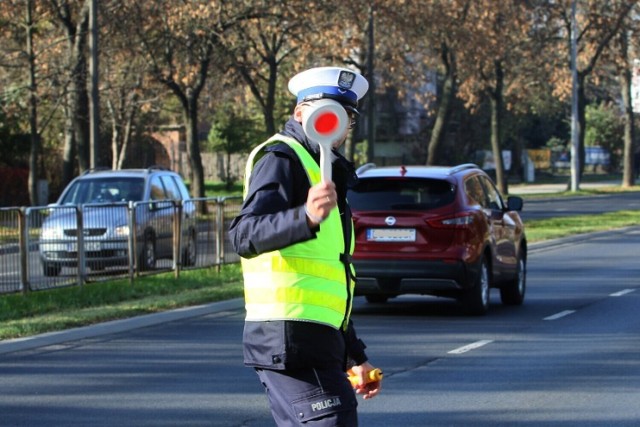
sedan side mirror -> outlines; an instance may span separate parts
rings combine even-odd
[[[518,196],[509,196],[507,199],[507,209],[510,211],[521,211],[523,207],[523,203],[524,203],[522,198]]]

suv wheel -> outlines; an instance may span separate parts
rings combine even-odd
[[[518,258],[516,278],[512,281],[500,288],[500,292],[501,300],[504,305],[520,305],[523,303],[526,290],[526,262],[521,253]]]
[[[146,271],[152,270],[155,268],[156,260],[156,248],[154,236],[149,233],[145,235],[142,250],[140,254],[139,261],[140,271]]]
[[[197,245],[196,234],[195,230],[191,230],[188,234],[187,241],[183,251],[182,262],[183,266],[194,266],[197,261]]]
[[[42,264],[44,276],[49,277],[54,277],[59,275],[61,271],[61,266],[58,264],[51,263],[47,262],[43,262]]]
[[[472,288],[467,291],[463,297],[463,303],[469,314],[478,315],[485,315],[489,307],[490,289],[489,268],[484,256],[481,261],[480,271]]]

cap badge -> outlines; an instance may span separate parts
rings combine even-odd
[[[338,86],[342,89],[351,89],[354,83],[356,76],[356,74],[352,72],[344,70],[343,70],[339,72],[338,82]]]

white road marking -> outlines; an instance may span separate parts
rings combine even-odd
[[[545,318],[542,320],[556,320],[558,319],[569,315],[575,313],[575,310],[566,310]]]
[[[447,353],[451,354],[461,354],[471,350],[476,349],[483,346],[493,342],[493,340],[482,340],[475,342],[459,348],[452,350]]]
[[[610,294],[611,297],[617,297],[622,296],[635,291],[635,289],[626,289],[624,290]]]

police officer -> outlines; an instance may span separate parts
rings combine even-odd
[[[336,67],[319,67],[299,73],[290,80],[288,88],[298,98],[295,110],[282,131],[254,149],[249,156],[245,178],[244,202],[240,213],[231,224],[230,237],[235,250],[242,258],[245,292],[246,316],[243,336],[244,364],[255,369],[268,395],[273,417],[278,426],[357,426],[357,398],[345,372],[350,367],[359,379],[354,391],[369,400],[380,392],[380,381],[366,383],[367,373],[375,368],[368,361],[364,344],[356,335],[350,316],[353,296],[354,274],[350,261],[353,245],[351,214],[346,201],[346,191],[357,180],[353,166],[337,150],[347,137],[349,126],[332,146],[332,181],[323,182],[320,177],[319,146],[305,136],[302,125],[304,111],[319,99],[330,99],[341,103],[351,120],[358,115],[357,105],[368,89],[367,79],[350,70]]]

